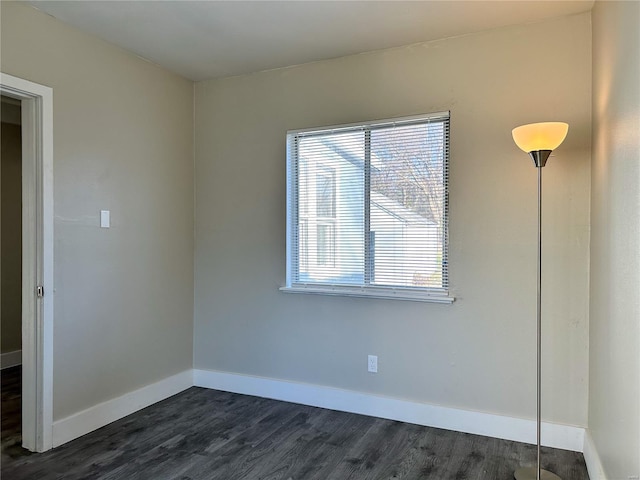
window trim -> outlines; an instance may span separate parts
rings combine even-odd
[[[369,286],[363,287],[351,285],[347,286],[338,285],[332,286],[304,284],[297,284],[294,286],[286,286],[278,288],[281,292],[290,293],[315,294],[333,296],[358,297],[404,300],[422,302],[452,304],[456,298],[447,293],[443,293],[439,295],[433,292],[405,287],[387,287]]]
[[[365,127],[369,130],[382,127],[401,126],[422,120],[429,121],[446,120],[450,121],[450,111],[442,111],[433,113],[399,117],[388,119],[327,126],[311,128],[288,130],[286,134],[287,141],[286,150],[286,269],[286,284],[278,289],[286,293],[297,293],[336,296],[361,297],[404,300],[450,304],[456,299],[450,293],[448,262],[449,252],[449,234],[448,230],[449,208],[449,181],[448,177],[444,196],[444,213],[445,221],[443,242],[444,246],[442,265],[446,265],[447,287],[440,290],[397,286],[378,286],[369,284],[359,285],[327,285],[304,283],[298,283],[292,284],[293,272],[292,258],[293,238],[293,222],[297,220],[291,207],[293,197],[298,198],[298,185],[293,177],[291,151],[288,139],[301,133],[308,137],[316,135],[324,135],[343,131],[352,130],[356,127]],[[450,161],[450,144],[447,142],[447,161]],[[366,209],[369,202],[364,201]],[[368,188],[364,188],[367,196]]]

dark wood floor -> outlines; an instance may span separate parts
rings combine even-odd
[[[21,447],[21,369],[20,365],[2,370],[0,376],[1,416],[0,444],[1,446],[1,465],[4,465],[6,461],[5,457],[17,455],[24,451]]]
[[[2,372],[2,479],[94,479],[159,480],[163,479],[284,480],[358,480],[469,479],[512,480],[513,470],[522,465],[534,465],[535,447],[519,443],[437,429],[247,396],[197,388],[193,388],[44,454],[31,454],[5,440],[5,429],[16,423],[4,415],[16,415],[11,395],[5,391],[5,371]],[[588,480],[582,454],[552,449],[543,449],[543,464],[566,480]]]

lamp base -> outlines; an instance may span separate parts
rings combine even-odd
[[[517,480],[537,480],[537,467],[527,467],[525,468],[520,468],[514,472],[514,478]],[[540,474],[540,480],[560,480],[562,478],[553,473],[543,469],[541,469]]]

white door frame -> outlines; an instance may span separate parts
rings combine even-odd
[[[53,397],[53,245],[53,89],[0,72],[0,93],[21,100],[22,112],[22,279],[22,434],[23,446],[28,450],[40,452],[52,449]],[[37,287],[43,287],[43,295],[39,296]]]

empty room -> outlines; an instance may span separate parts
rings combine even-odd
[[[638,480],[640,476],[640,1],[573,0],[569,1],[0,1],[1,172],[0,177],[1,479],[436,480]]]

